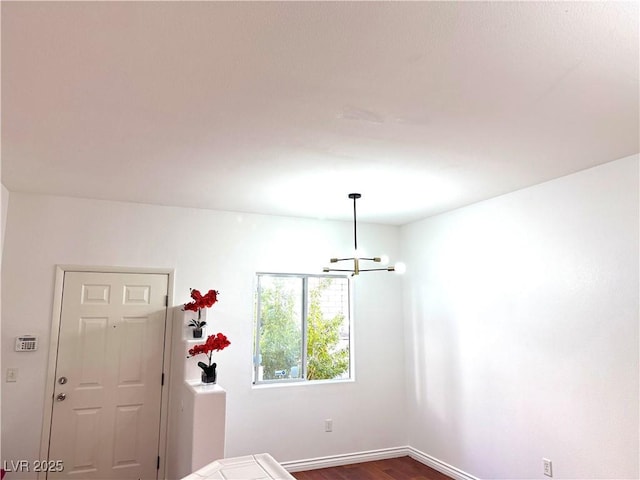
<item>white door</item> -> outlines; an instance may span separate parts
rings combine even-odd
[[[158,465],[164,340],[167,317],[166,302],[169,276],[162,274],[149,274],[65,272],[64,281],[48,461],[63,461],[64,471],[57,473],[50,472],[47,478],[102,479],[157,479]]]

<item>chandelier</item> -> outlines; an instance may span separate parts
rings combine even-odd
[[[353,275],[357,275],[361,272],[378,271],[386,271],[402,273],[404,270],[404,266],[400,264],[376,268],[361,268],[361,262],[367,262],[382,263],[382,257],[362,257],[358,254],[357,231],[356,200],[362,197],[360,193],[350,193],[347,197],[353,200],[353,218],[354,240],[354,256],[345,258],[331,258],[329,263],[348,262],[353,262],[353,268],[336,268],[324,267],[323,272],[349,272]]]

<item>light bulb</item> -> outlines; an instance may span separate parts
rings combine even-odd
[[[400,262],[398,263],[396,263],[395,266],[394,271],[398,274],[402,274],[406,272],[406,266],[404,263]]]

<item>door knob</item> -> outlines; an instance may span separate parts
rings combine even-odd
[[[66,395],[65,393],[61,393],[57,395],[56,400],[59,401],[64,401],[66,399]]]

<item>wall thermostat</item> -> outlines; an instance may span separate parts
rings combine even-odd
[[[38,337],[30,335],[26,335],[24,336],[20,336],[16,338],[15,349],[16,352],[35,351],[37,350],[38,342]]]

